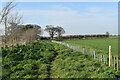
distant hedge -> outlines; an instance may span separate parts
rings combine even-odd
[[[97,34],[95,35],[72,35],[66,36],[62,36],[62,39],[77,39],[90,38],[102,38],[109,37],[109,35],[101,34]],[[46,39],[47,40],[51,38],[49,37],[41,37],[42,40]],[[56,38],[57,40],[57,37],[53,37]]]

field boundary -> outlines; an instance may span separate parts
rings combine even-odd
[[[91,57],[95,60],[102,62],[110,67],[113,67],[115,69],[113,70],[119,71],[120,69],[119,65],[120,67],[120,59],[119,61],[118,56],[114,56],[107,54],[109,55],[105,55],[96,53],[96,51],[92,49],[84,48],[83,48],[79,46],[73,46],[66,43],[61,42],[57,41],[53,41],[51,42],[59,44],[64,45],[76,51],[78,51],[85,55],[87,55]]]

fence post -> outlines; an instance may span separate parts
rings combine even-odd
[[[118,55],[117,57],[117,72],[118,70],[119,65],[118,62]]]
[[[115,59],[115,55],[114,58],[114,71],[115,69],[115,61],[116,63]]]
[[[111,45],[109,45],[109,68],[111,65]]]
[[[95,55],[91,52],[93,52],[92,48],[90,52],[92,59],[94,56]]]
[[[103,54],[103,61],[105,65],[105,56]]]
[[[108,64],[108,58],[106,56],[106,64]]]
[[[104,63],[107,64],[107,60],[106,56],[102,55],[104,56]]]

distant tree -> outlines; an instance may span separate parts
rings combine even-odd
[[[108,33],[110,32],[106,32],[106,35],[108,38],[110,34]]]
[[[36,33],[37,35],[36,29],[27,29],[27,30],[23,32],[21,37],[22,41],[26,43],[27,44],[31,43],[36,40]]]
[[[56,35],[57,34],[58,35],[58,39],[60,39],[62,34],[66,33],[65,32],[65,30],[61,27],[59,26],[55,27],[52,25],[47,25],[45,29],[45,32],[46,30],[49,34],[52,40],[55,34]]]
[[[30,29],[36,29],[37,31],[37,35],[42,35],[43,33],[43,31],[41,27],[42,26],[30,24],[26,24],[28,25],[24,25],[21,29],[23,31]]]
[[[52,25],[47,25],[45,29],[46,32],[48,32],[51,38],[52,40],[53,38],[56,33],[56,28]]]
[[[35,25],[30,24],[26,25],[21,28],[22,34],[23,35],[19,38],[26,43],[31,43],[36,40],[37,40],[40,35],[42,35],[42,31],[43,32],[40,26],[39,25]]]
[[[54,28],[56,28],[56,32],[59,40],[62,38],[62,34],[66,33],[65,32],[65,31],[62,27],[58,26],[56,27]]]

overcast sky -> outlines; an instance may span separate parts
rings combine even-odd
[[[116,2],[18,2],[16,7],[15,10],[16,10],[22,15],[23,15],[25,25],[26,24],[37,24],[39,25],[43,28],[45,28],[45,25],[52,25],[56,26],[58,25],[64,28],[66,32],[66,35],[73,34],[102,34],[106,32],[110,32],[112,34],[117,34],[118,32],[118,3]],[[44,33],[44,35],[49,35],[46,33]],[[4,3],[1,4],[4,5]]]

